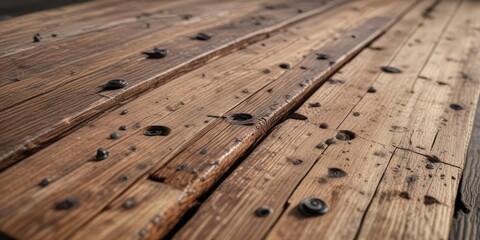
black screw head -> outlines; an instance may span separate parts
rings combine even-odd
[[[101,161],[105,159],[109,156],[109,152],[108,152],[104,149],[103,148],[99,148],[97,151],[96,158],[97,161]]]
[[[125,80],[117,79],[113,79],[115,80],[110,80],[108,83],[103,86],[103,90],[114,90],[123,88],[127,86],[128,84]]]
[[[369,87],[367,90],[368,93],[374,93],[378,91],[373,87]]]
[[[208,34],[200,32],[201,33],[197,33],[197,35],[195,37],[196,40],[205,41],[206,41],[210,40],[212,36]]]
[[[451,109],[456,110],[454,111],[459,111],[464,109],[465,108],[461,105],[456,103],[453,103],[449,105]]]
[[[383,72],[397,74],[402,72],[401,70],[395,67],[387,66],[383,66],[380,68]]]
[[[339,178],[347,176],[347,173],[343,170],[339,168],[329,168],[328,171],[328,177],[333,178]]]
[[[75,207],[78,206],[78,201],[74,198],[71,197],[67,198],[62,201],[56,203],[55,205],[55,209],[60,210],[67,210]]]
[[[301,213],[307,216],[317,216],[322,215],[328,212],[328,207],[326,203],[322,200],[318,198],[306,198],[304,199],[303,199],[299,206],[299,209]]]
[[[301,159],[295,159],[290,161],[293,163],[291,164],[295,165],[299,165],[303,164],[304,161]]]
[[[330,138],[326,140],[325,143],[325,144],[330,145],[335,144],[335,140],[332,138]]]
[[[128,112],[128,110],[126,109],[124,110],[121,112],[120,111],[120,115],[126,115]]]
[[[356,138],[356,134],[354,132],[347,130],[342,130],[337,133],[336,138],[337,139],[341,141],[346,141],[351,140],[355,138]]]
[[[42,181],[40,181],[38,185],[41,187],[45,187],[49,185],[51,182],[51,180],[47,178],[43,179]]]
[[[143,52],[141,53],[147,55],[147,59],[159,59],[163,58],[167,56],[169,52],[167,49],[164,49],[154,48],[153,51]]]
[[[128,209],[130,209],[136,206],[136,201],[133,199],[128,199],[122,204],[123,208]]]
[[[292,66],[288,63],[283,63],[279,64],[279,67],[285,69],[290,69],[291,67]]]
[[[119,127],[119,130],[124,131],[128,130],[128,127],[125,125],[123,125]]]
[[[314,102],[312,103],[308,103],[308,107],[311,108],[316,108],[321,107],[321,104],[318,102]]]
[[[316,59],[321,60],[325,60],[329,59],[329,55],[322,53],[317,53],[317,55]]]
[[[120,138],[120,135],[118,133],[114,132],[110,134],[109,138],[112,139],[116,139]]]
[[[33,37],[33,42],[40,42],[41,40],[41,35],[39,33],[35,33]]]
[[[263,207],[259,207],[255,212],[255,215],[258,217],[266,217],[272,214],[273,214],[273,209],[267,206],[261,206]]]
[[[171,130],[168,127],[164,126],[156,125],[152,125],[154,126],[149,126],[145,128],[144,135],[147,136],[165,136],[169,135]]]

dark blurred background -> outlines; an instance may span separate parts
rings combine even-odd
[[[2,20],[38,11],[59,7],[77,3],[86,2],[91,0],[0,0],[0,20]]]

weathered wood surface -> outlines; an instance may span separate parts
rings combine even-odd
[[[308,118],[308,123],[290,120],[280,125],[233,173],[212,195],[176,236],[179,240],[187,237],[197,239],[233,238],[240,239],[251,237],[248,229],[260,236],[275,239],[348,239],[352,238],[371,239],[398,238],[402,236],[409,239],[446,239],[448,235],[466,145],[459,145],[455,152],[459,167],[437,161],[428,154],[419,154],[412,150],[394,144],[395,135],[386,134],[376,138],[369,138],[373,133],[391,130],[376,123],[388,120],[389,111],[400,112],[402,116],[422,116],[450,114],[450,104],[456,94],[464,93],[462,104],[475,107],[479,92],[478,82],[471,80],[470,91],[466,91],[463,84],[454,84],[464,80],[458,73],[459,69],[468,69],[464,74],[477,76],[478,72],[469,66],[477,62],[476,49],[478,44],[467,44],[475,38],[475,24],[460,26],[468,19],[473,22],[477,3],[465,2],[457,12],[457,2],[451,1],[436,3],[432,1],[420,4],[422,11],[414,10],[383,37],[354,59],[301,106],[298,113]],[[468,139],[473,115],[465,111],[449,116],[450,122],[441,125],[436,122],[425,125],[429,128],[455,128],[455,122],[464,120],[467,125],[456,129],[462,133],[449,135],[457,141],[465,143]],[[316,218],[305,218],[298,211],[298,204],[304,197],[318,197],[329,203],[330,211],[323,216]],[[429,88],[436,90],[435,101],[442,102],[442,109],[402,105],[401,100],[416,100],[417,96],[410,98],[404,97],[403,87],[406,94],[424,93]],[[346,143],[335,138],[336,143],[327,146],[325,140],[335,137],[338,131],[344,129],[350,130],[357,125],[362,127],[354,130],[356,137]],[[398,75],[402,80],[392,80],[390,73],[379,73],[379,67],[388,65],[403,67],[403,72]],[[264,205],[273,209],[273,214],[264,218],[255,217],[255,210]],[[440,91],[434,86],[447,79],[451,85],[450,94],[436,93]],[[459,64],[448,65],[442,59],[465,57],[465,51],[472,55]],[[438,74],[432,77],[430,85],[415,81],[420,74],[422,79],[427,72]],[[450,45],[452,35],[456,36],[465,43],[455,50]],[[303,167],[308,174],[299,181],[297,175]],[[393,102],[399,102],[400,106],[393,109],[393,104],[388,105],[387,97]],[[434,72],[430,69],[447,65],[444,71]],[[356,112],[356,107],[369,104],[363,111]],[[439,135],[436,140],[430,137],[430,143],[443,141]],[[421,15],[425,16],[419,25],[413,20],[419,20]],[[433,96],[429,94],[424,97],[432,101]],[[372,83],[375,90],[369,89]],[[335,177],[337,172],[341,177]]]
[[[16,20],[28,28],[10,32],[13,20],[5,21],[5,33],[20,38],[32,29],[31,23],[43,19],[42,31],[63,31],[63,35],[34,44],[1,48],[0,67],[11,70],[0,72],[0,115],[5,132],[0,137],[1,150],[0,165],[4,169],[0,175],[0,235],[24,239],[155,239],[166,236],[178,239],[383,239],[388,238],[447,239],[454,212],[457,218],[450,236],[475,236],[476,210],[475,163],[469,160],[461,189],[464,196],[457,194],[480,90],[478,45],[480,4],[473,1],[387,1],[375,0],[343,1],[262,1],[175,1],[160,4],[145,0],[136,5],[129,1],[103,0],[20,17]],[[329,205],[329,212],[319,217],[304,217],[297,208],[304,197],[319,197]],[[127,79],[130,84],[125,89],[99,93],[100,85],[113,78]],[[147,59],[140,53],[154,47],[167,48],[171,51],[165,59]],[[170,132],[164,136],[145,136],[148,126],[167,126]],[[214,37],[205,42],[190,39],[198,32],[209,32]],[[100,146],[110,153],[106,159],[98,160],[95,155]],[[272,212],[261,218],[254,213],[261,207],[272,208]],[[37,152],[11,166],[32,149]],[[185,214],[197,205],[201,207],[191,216]],[[61,17],[68,21],[64,26],[54,22]],[[19,81],[7,80],[21,75],[25,77]],[[177,226],[182,217],[188,217],[187,222]],[[119,134],[119,139],[111,139],[111,133]],[[119,15],[104,16],[109,10]],[[99,116],[86,124],[78,124]]]
[[[450,239],[480,239],[480,200],[480,178],[477,176],[480,171],[480,101],[477,105],[477,110],[473,130],[468,149],[461,181],[456,200],[454,218],[452,224],[452,228],[450,232]]]
[[[306,71],[296,64],[316,46],[321,45],[333,36],[339,36],[324,48],[339,49],[332,53],[332,60],[337,60],[331,67],[328,62],[316,60],[316,54],[309,54],[305,64],[320,67],[314,74],[321,76],[338,67],[379,34],[395,19],[390,17],[400,7],[404,9],[410,5],[408,1],[392,5],[382,4],[378,11],[364,12],[354,8],[367,4],[362,2],[344,10],[345,14],[331,14],[332,22],[324,23],[325,19],[320,17],[311,19],[280,34],[232,55],[230,59],[246,60],[258,55],[258,68],[240,66],[240,69],[232,72],[223,70],[217,76],[227,76],[231,73],[230,84],[217,86],[210,82],[214,80],[225,82],[223,78],[211,79],[209,69],[198,69],[175,81],[160,88],[124,106],[130,111],[126,115],[119,117],[119,112],[113,112],[86,127],[79,130],[4,172],[4,181],[14,180],[20,170],[35,169],[26,181],[10,182],[6,188],[13,190],[9,202],[13,204],[3,208],[0,218],[5,231],[11,235],[25,237],[68,236],[93,217],[133,183],[138,179],[142,179],[152,167],[160,167],[189,144],[219,121],[208,124],[208,113],[224,113],[274,80],[279,88],[271,101],[284,101],[285,93],[291,89],[290,77]],[[159,121],[172,129],[172,137],[149,138],[142,135],[142,129],[137,129],[133,126],[138,122],[143,126],[151,125]],[[225,102],[224,110],[207,104],[217,99],[217,95],[205,95],[191,91],[206,86],[210,92],[217,87],[217,94],[223,96],[228,93],[221,88],[231,89],[231,100]],[[68,196],[75,196],[81,203],[78,207],[69,211],[60,211],[52,209],[52,204],[61,200]],[[313,88],[319,81],[313,80],[308,84],[295,90],[298,94],[287,101],[287,106],[279,106],[278,110],[287,111],[286,107],[292,106],[304,93],[305,88]],[[90,161],[99,145],[99,141],[109,145],[103,145],[111,154],[107,161],[98,162]],[[110,132],[117,130],[122,123],[130,127],[131,131],[119,132],[123,135],[118,141],[106,140]],[[284,54],[286,62],[290,62],[295,69],[287,70],[278,68],[280,54]],[[194,78],[202,80],[188,89],[177,88],[186,80]],[[264,76],[255,82],[239,82],[239,75],[252,74],[252,80],[259,76]],[[35,186],[44,178],[49,178],[54,182],[45,188]],[[339,29],[333,31],[324,27],[339,21],[344,21],[346,25],[338,25]],[[229,61],[228,56],[219,63],[237,67],[237,61]],[[274,77],[290,71],[292,75],[278,79]],[[161,101],[166,108],[157,109],[156,101]],[[56,159],[45,165],[45,156]],[[217,63],[212,63],[212,70],[229,68],[219,68]],[[238,89],[239,83],[244,83],[247,90]],[[378,6],[380,2],[367,3],[369,7]],[[163,234],[167,230],[165,225],[158,234]],[[353,19],[345,18],[346,14],[358,17]],[[33,209],[46,208],[45,212],[38,212]],[[358,23],[365,14],[370,17]],[[260,94],[266,96],[272,95],[267,91]],[[270,73],[265,72],[264,68],[271,68]],[[132,150],[131,145],[136,145],[136,151]],[[21,187],[27,182],[31,183],[25,187]],[[297,83],[302,83],[304,79],[299,79]],[[81,141],[81,145],[71,144]]]
[[[154,23],[149,29],[144,29],[144,23],[134,22],[132,28],[121,26],[98,33],[81,41],[77,38],[69,38],[62,42],[62,48],[55,49],[56,45],[49,45],[31,52],[19,53],[27,55],[25,61],[37,61],[30,69],[32,80],[14,82],[5,86],[7,94],[1,94],[3,102],[7,104],[0,113],[1,126],[8,130],[1,135],[0,144],[5,147],[0,150],[0,167],[4,168],[22,157],[22,154],[38,147],[98,113],[117,105],[148,89],[165,83],[189,70],[202,65],[206,62],[252,42],[262,39],[292,23],[321,12],[341,3],[341,0],[327,2],[307,1],[291,1],[287,7],[274,7],[279,5],[278,1],[241,3],[248,6],[244,12],[234,4],[223,4],[229,11],[219,7],[216,13],[204,12],[209,18],[199,22],[193,19],[190,27],[171,26],[163,32],[154,30],[165,27]],[[127,87],[119,90],[101,92],[101,86],[113,79],[123,79],[129,83]],[[168,49],[170,53],[163,59],[145,59],[141,52],[150,50],[156,47]],[[200,41],[192,39],[198,32],[205,32],[214,36],[208,41]],[[36,71],[44,61],[52,61],[39,71],[45,71],[45,75]],[[13,64],[13,69],[26,67],[6,60],[5,65]],[[50,67],[54,63],[62,72],[52,71]],[[41,52],[46,50],[51,58],[44,60],[45,55]],[[129,37],[142,35],[144,41]],[[71,63],[70,68],[61,64],[66,61]],[[114,43],[125,47],[111,48]],[[89,65],[89,61],[95,61],[95,65]],[[172,22],[182,21],[175,17]],[[160,18],[155,20],[161,22],[166,20]],[[121,41],[127,35],[127,42]],[[9,74],[17,72],[12,70],[5,74]],[[50,81],[41,81],[44,77]],[[85,54],[84,58],[77,56]],[[227,13],[229,18],[223,17]],[[101,37],[105,33],[105,40]]]
[[[0,33],[2,37],[0,40],[0,58],[27,50],[32,50],[37,47],[77,35],[89,32],[98,31],[124,23],[138,21],[139,16],[145,17],[149,14],[158,14],[157,11],[164,10],[168,10],[171,6],[180,5],[181,1],[152,1],[140,0],[135,2],[124,0],[104,0],[100,1],[94,1],[62,7],[5,20],[0,22]],[[36,33],[40,34],[41,38],[41,42],[34,42],[33,38]]]

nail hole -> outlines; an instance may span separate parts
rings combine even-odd
[[[347,130],[342,130],[338,132],[336,136],[336,139],[343,141],[347,141],[356,138],[356,134],[354,132]]]
[[[279,64],[279,67],[283,69],[290,69],[291,67],[292,66],[288,63],[283,63]]]
[[[411,199],[408,192],[402,191],[404,192],[400,192],[399,196],[402,198],[407,199],[407,200]]]
[[[397,74],[402,72],[401,70],[395,67],[387,66],[383,66],[380,68],[383,72]]]
[[[437,156],[433,155],[427,155],[426,157],[429,162],[433,163],[437,163],[441,162],[439,158]]]
[[[311,108],[316,108],[321,107],[321,104],[318,102],[314,102],[312,103],[308,103],[308,107]]]
[[[316,59],[319,60],[325,60],[329,59],[329,55],[322,53],[318,53],[315,55],[317,55]]]
[[[301,159],[295,159],[290,161],[293,163],[291,164],[295,165],[299,165],[303,164],[304,161]]]
[[[369,93],[374,93],[378,91],[373,87],[369,87],[367,91]]]
[[[149,126],[145,128],[144,135],[147,136],[165,136],[169,135],[171,130],[168,127],[159,125],[152,125],[154,126]]]
[[[339,178],[344,177],[348,174],[345,171],[339,168],[329,168],[328,171],[328,176],[332,178]]]
[[[75,207],[78,206],[78,202],[75,198],[69,197],[60,202],[57,202],[55,205],[55,209],[58,210],[67,210]]]
[[[273,209],[269,207],[265,206],[263,206],[259,208],[255,211],[255,215],[258,217],[265,217],[271,215],[273,213]]]
[[[122,205],[122,207],[126,209],[130,209],[136,206],[136,201],[133,199],[127,199]]]
[[[205,41],[206,41],[210,40],[212,36],[209,34],[204,33],[200,32],[201,33],[197,33],[197,35],[195,37],[196,40]]]
[[[464,109],[465,108],[461,105],[456,103],[452,103],[451,105],[450,103],[450,108],[456,111],[459,111]]]

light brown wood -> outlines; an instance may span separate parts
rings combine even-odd
[[[318,125],[309,123],[292,123],[287,121],[256,149],[239,168],[220,187],[191,220],[177,235],[178,239],[189,237],[196,239],[236,238],[240,239],[254,236],[264,236],[275,223],[275,227],[271,237],[288,239],[301,238],[313,239],[320,238],[353,238],[358,230],[365,210],[388,163],[393,147],[388,147],[357,138],[349,144],[340,142],[329,147],[302,183],[291,199],[287,199],[298,183],[296,172],[292,172],[291,168],[285,168],[284,172],[275,172],[290,159],[310,159],[309,154],[320,150],[314,148],[318,144],[324,144],[325,140],[335,136],[335,131],[318,129]],[[410,31],[414,30],[419,21],[418,15],[433,2],[425,2],[410,13],[388,33],[377,41],[373,45],[390,43],[390,48],[384,52],[365,50],[341,71],[347,74],[352,74],[363,66],[370,65],[371,61],[388,61],[395,52],[403,46],[403,42],[410,37]],[[332,212],[317,221],[299,218],[297,211],[298,201],[307,196],[322,196],[332,204]],[[308,121],[316,121],[315,110],[330,107],[323,102],[320,108],[310,106],[319,99],[309,99],[300,109],[309,109]],[[254,216],[255,209],[261,206],[262,202],[274,209],[274,214],[263,220]],[[325,176],[329,169],[336,166],[347,172],[347,177],[339,179],[330,179]],[[289,150],[290,142],[303,143],[298,151],[300,157],[282,153],[282,147]],[[345,85],[327,85],[337,87],[337,92],[354,90],[350,83],[361,83],[362,78],[354,78]],[[342,94],[342,100],[349,102],[357,97],[352,94]],[[303,140],[309,132],[312,136],[310,141]],[[310,145],[310,151],[304,150],[303,145]],[[201,159],[187,158],[196,163]],[[280,222],[276,223],[278,215],[282,215]],[[251,229],[253,235],[247,235],[251,233],[242,229]],[[289,136],[283,132],[295,132]],[[323,85],[317,93],[323,92]],[[305,160],[308,169],[309,161]],[[339,120],[344,119],[347,112]],[[180,175],[179,180],[186,177]],[[330,134],[320,134],[325,131]],[[451,14],[453,10],[444,14]],[[441,6],[445,9],[450,6]],[[279,166],[272,165],[278,162]],[[281,209],[285,206],[288,210]],[[367,85],[362,92],[366,91]]]
[[[53,181],[75,170],[93,157],[99,145],[108,150],[116,145],[121,153],[132,145],[136,145],[138,149],[146,149],[154,144],[158,144],[139,158],[149,156],[152,151],[158,155],[162,151],[180,151],[179,146],[185,143],[196,135],[201,135],[213,126],[209,121],[214,120],[209,115],[222,115],[235,106],[285,73],[287,71],[278,67],[278,58],[291,63],[298,63],[302,57],[310,48],[320,45],[331,37],[337,36],[340,29],[324,30],[318,33],[309,29],[315,26],[320,30],[327,26],[321,18],[316,18],[301,24],[298,28],[292,27],[288,31],[270,38],[210,64],[203,68],[195,70],[159,88],[112,112],[50,146],[2,173],[1,183],[2,190],[10,192],[9,196],[13,198],[28,189],[37,189],[36,184],[46,177]],[[143,127],[160,123],[169,126],[174,134],[174,139],[168,140],[169,144],[163,140],[146,138],[142,135]],[[360,18],[364,12],[348,11],[338,16],[345,19],[344,23],[346,27],[356,22],[345,17],[356,17]],[[118,132],[121,137],[119,141],[113,141],[107,138],[113,132]],[[210,104],[223,96],[231,96],[214,105]],[[126,131],[117,130],[123,124],[130,128]],[[252,66],[246,67],[241,64],[248,59]],[[119,115],[125,108],[130,112],[125,115]],[[140,129],[134,127],[135,123],[140,123]],[[268,74],[263,73],[263,69],[270,69]],[[360,7],[366,3],[360,3],[353,6]],[[24,175],[29,177],[20,179],[18,175]],[[305,38],[317,39],[307,42]],[[190,82],[188,88],[185,87],[185,82]],[[4,204],[8,199],[0,199]],[[55,158],[47,163],[45,159],[50,159]],[[243,90],[248,89],[248,94]],[[300,35],[309,33],[305,36]]]
[[[397,149],[386,171],[378,188],[373,201],[369,207],[358,235],[358,239],[382,239],[389,238],[422,239],[446,239],[448,236],[450,223],[452,218],[456,193],[461,172],[459,168],[439,163],[434,164],[432,169],[425,167],[430,163],[427,158],[413,152]]]
[[[197,134],[200,129],[196,127],[184,127],[185,123],[178,124],[178,117],[168,115],[171,120],[163,119],[162,124],[172,127],[172,132],[176,133],[177,138],[153,139],[145,140],[145,136],[140,135],[142,130],[138,129],[131,133],[131,137],[121,140],[118,144],[114,144],[111,148],[106,148],[113,153],[107,161],[99,162],[88,162],[84,164],[67,177],[55,182],[44,189],[31,188],[21,196],[17,198],[15,205],[21,202],[28,201],[32,209],[42,208],[38,204],[45,206],[49,214],[42,213],[38,212],[39,218],[34,217],[30,214],[37,214],[28,211],[26,205],[21,206],[23,212],[29,212],[28,216],[23,215],[29,219],[38,219],[43,218],[41,228],[34,227],[35,223],[31,222],[27,224],[33,224],[28,231],[18,229],[19,231],[14,233],[14,227],[9,233],[13,235],[21,234],[23,236],[34,233],[38,237],[54,235],[57,236],[65,236],[72,232],[80,225],[79,222],[89,219],[91,215],[100,210],[119,193],[135,180],[140,177],[151,168],[155,161],[167,161],[169,157],[181,150],[181,144],[189,144],[184,139],[191,139],[193,134]],[[379,34],[382,30],[375,30],[379,27],[374,27],[373,35],[368,31],[364,31],[370,25],[366,25],[353,32],[359,31],[358,38],[351,40],[350,33],[342,38],[349,39],[344,47],[347,54],[353,54],[351,48],[358,49],[363,46],[375,36]],[[206,107],[205,102],[198,102],[203,105],[194,105],[189,109],[180,108],[173,112],[178,116],[186,116],[180,118],[194,120],[197,122],[191,122],[192,126],[200,126],[204,125],[203,121],[209,118],[201,117],[207,114],[209,109],[202,109]],[[51,210],[52,202],[60,201],[59,197],[63,192],[68,195],[72,194],[71,189],[75,189],[75,196],[84,204],[76,210],[66,213]],[[273,37],[264,43],[271,45],[278,42],[280,48],[286,56],[290,56],[292,60],[296,59],[300,60],[303,54],[297,53],[292,55],[292,50],[301,51],[307,51],[311,48],[303,42],[296,43],[296,45],[291,46],[289,42],[282,41],[285,36],[280,35],[278,39]],[[72,158],[81,163],[92,158],[93,153],[72,146],[70,149],[78,149],[80,154],[87,157],[81,158],[74,155]],[[45,217],[61,217],[63,221],[58,221],[50,227],[46,229],[45,221]],[[119,185],[116,179],[123,174],[128,175],[131,180]],[[4,219],[12,223],[16,221],[12,218],[8,217],[11,208],[5,208],[1,215],[6,217]],[[375,21],[371,24],[379,24],[383,27],[391,22],[373,18]],[[193,106],[199,106],[199,118],[195,118],[191,119],[192,110],[197,108]],[[319,18],[315,21],[310,21],[311,26],[316,26],[320,29],[323,29],[317,23],[324,20]],[[139,112],[145,111],[145,104],[139,104],[142,102],[136,102]],[[111,119],[104,122],[110,124],[112,119],[118,119],[118,112],[111,114]],[[318,34],[330,36],[328,31],[317,33],[313,30],[312,37]],[[98,191],[97,201],[91,201],[89,196],[93,197],[95,195],[92,191]],[[133,152],[127,149],[133,144],[137,145],[137,151]],[[157,116],[152,115],[149,111],[150,120],[144,120],[155,122]],[[65,170],[61,168],[53,170],[51,174],[57,174]],[[210,102],[217,96],[210,96],[202,101]],[[14,218],[21,219],[23,214],[16,212]],[[192,76],[199,76],[202,71],[193,71]],[[94,133],[96,129],[84,128],[86,132]],[[234,91],[242,93],[238,86],[233,85]],[[318,38],[316,43],[310,43],[314,45],[320,44],[323,39]],[[1,224],[8,229],[13,226],[8,223]],[[110,131],[114,131],[119,125],[113,125]],[[80,135],[71,134],[72,139],[80,137]],[[142,98],[148,101],[155,101],[155,99],[147,98]],[[260,69],[255,73],[265,75]],[[99,201],[98,197],[104,196],[104,201]],[[356,22],[353,20],[348,20],[352,25]],[[233,95],[234,103],[239,101]],[[275,61],[272,65],[277,66],[279,62]],[[180,132],[189,133],[191,135],[184,135]],[[260,42],[258,48],[264,48]],[[133,117],[130,113],[124,117]],[[66,150],[60,147],[55,150]],[[49,165],[50,170],[54,169],[52,165]],[[392,9],[396,6],[391,6],[387,9]],[[30,196],[35,196],[32,202]],[[344,53],[339,52],[341,58]],[[96,186],[92,190],[92,183]],[[87,207],[91,211],[84,211]],[[266,58],[263,56],[258,56],[262,59]],[[84,136],[91,137],[89,133]],[[69,146],[67,141],[64,146]],[[105,143],[109,140],[101,140]],[[153,145],[159,145],[158,149]],[[252,51],[246,48],[247,52]],[[221,91],[217,94],[224,94]],[[285,49],[285,45],[290,46]],[[300,50],[298,46],[303,46]],[[234,80],[238,80],[237,75]],[[152,151],[157,151],[154,155]],[[335,42],[331,45],[336,46]],[[265,83],[263,78],[263,87]],[[39,156],[40,153],[33,156]],[[138,160],[132,160],[133,157]],[[161,164],[161,162],[157,162],[156,164]],[[148,149],[148,151],[142,150],[143,149]],[[23,223],[26,221],[19,220]],[[342,44],[341,40],[338,44]],[[279,96],[283,98],[283,94]],[[106,133],[103,137],[107,137]],[[11,176],[14,176],[14,171]],[[241,97],[244,98],[249,95]]]
[[[142,239],[149,235],[154,235],[156,234],[148,231],[157,225],[162,224],[169,221],[170,213],[163,210],[168,209],[172,209],[174,205],[177,205],[177,199],[180,199],[184,193],[179,190],[158,182],[150,181],[145,181],[140,186],[130,189],[120,197],[106,207],[106,209],[109,213],[109,218],[100,222],[95,218],[90,222],[91,228],[88,228],[88,234],[96,239]],[[137,228],[139,222],[146,223],[145,228],[138,228],[135,233],[130,230]],[[154,211],[158,214],[152,217],[148,214]],[[123,217],[126,214],[130,215],[127,222]],[[75,239],[79,239],[83,240],[81,233]]]
[[[137,5],[129,12],[129,2],[120,0],[110,9],[92,3],[66,7],[70,20],[89,29],[66,30],[67,36],[30,47],[6,49],[0,63],[4,70],[23,61],[28,82],[0,82],[0,117],[5,131],[0,137],[0,208],[0,238],[31,239],[171,239],[444,239],[455,236],[474,236],[475,208],[474,164],[469,161],[466,183],[461,184],[463,166],[480,92],[479,51],[480,3],[467,0],[384,1],[380,0],[336,1],[286,0],[236,1],[202,1],[168,2],[168,14],[176,16],[164,21],[150,16],[148,22],[165,24],[148,27],[153,33],[143,36],[135,29],[148,21],[142,17],[135,20],[126,15],[142,10]],[[299,210],[300,202],[307,197],[322,198],[330,210],[321,216],[307,217]],[[19,25],[45,18],[44,29],[69,29],[54,23],[61,13],[47,10],[44,16],[34,14],[18,19]],[[90,92],[105,80],[118,76],[128,78],[129,86],[125,89],[108,92]],[[167,59],[147,60],[140,53],[145,45],[166,47],[171,51]],[[77,38],[90,40],[89,50],[74,56],[59,56],[62,50],[50,52],[60,45],[72,53],[86,46],[73,46]],[[147,127],[157,125],[169,127],[167,136],[146,136]],[[189,39],[198,32],[213,33],[214,38],[206,42]],[[117,10],[120,15],[99,17],[98,24],[86,17]],[[80,75],[63,76],[57,69],[81,68]],[[109,152],[107,159],[95,159],[95,153],[100,147]],[[272,212],[262,217],[255,212],[261,207],[271,208]],[[178,19],[186,12],[195,14],[192,19]],[[141,0],[146,5],[162,8],[153,1]],[[131,33],[126,39],[115,39],[121,33]],[[460,217],[450,232],[453,216]],[[234,118],[238,114],[251,119],[243,121]],[[14,74],[13,70],[0,73],[0,77]],[[109,42],[122,47],[111,51]],[[120,138],[109,138],[111,133],[118,133]],[[19,38],[30,28],[18,31]],[[17,163],[25,153],[30,156]]]
[[[387,145],[392,145],[434,157],[445,163],[462,167],[473,121],[475,105],[479,95],[478,83],[472,80],[464,81],[461,72],[469,76],[478,76],[478,71],[473,66],[478,63],[476,51],[478,45],[470,45],[470,41],[478,34],[473,31],[476,21],[472,19],[480,9],[476,6],[475,2],[465,1],[439,40],[431,31],[423,31],[424,35],[417,36],[405,46],[405,50],[400,52],[388,65],[397,67],[404,72],[397,74],[382,73],[372,85],[378,92],[371,94],[366,93],[341,125],[341,129],[348,129],[367,139]],[[456,111],[451,108],[451,104],[460,104],[465,110]],[[440,24],[439,19],[429,19],[435,24]],[[453,36],[459,38],[458,43],[450,40]],[[354,116],[353,112],[358,112],[360,116]],[[465,26],[467,20],[473,23]]]
[[[336,5],[342,1],[334,1],[324,4],[320,2],[302,1],[295,1],[289,8],[269,9],[264,6],[258,6],[260,9],[254,13],[236,19],[229,23],[210,28],[192,29],[187,29],[188,34],[182,31],[182,35],[162,43],[162,47],[170,50],[170,56],[159,61],[165,64],[158,65],[158,61],[147,59],[136,51],[124,61],[103,68],[99,71],[66,83],[29,101],[18,104],[1,112],[2,126],[8,126],[9,131],[1,135],[0,142],[4,148],[0,151],[2,162],[1,167],[5,167],[18,160],[26,152],[39,147],[61,134],[102,111],[111,108],[148,89],[165,83],[178,76],[203,64],[207,61],[226,54],[235,49],[268,36],[272,32],[277,31],[292,23],[312,15],[317,14]],[[101,86],[112,79],[123,79],[130,83],[125,89],[100,93]],[[197,41],[190,39],[199,31],[205,31],[216,36],[209,41]],[[266,15],[267,20],[258,25],[251,18],[259,15]],[[297,8],[310,9],[299,13]],[[29,129],[35,121],[35,130]],[[51,100],[55,98],[55,105]],[[148,49],[155,47],[151,45]]]
[[[35,48],[77,35],[97,31],[102,31],[108,28],[118,25],[136,21],[141,17],[144,22],[148,14],[158,14],[158,11],[165,10],[174,6],[183,5],[186,1],[155,1],[141,0],[133,2],[126,0],[104,0],[102,1],[90,1],[83,3],[34,13],[18,17],[0,22],[0,34],[2,37],[0,40],[0,58],[1,58],[24,51],[31,51]],[[33,42],[33,37],[38,32],[41,37],[41,42]],[[192,3],[197,1],[187,1]]]

